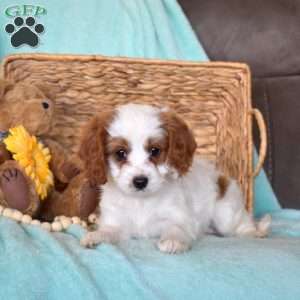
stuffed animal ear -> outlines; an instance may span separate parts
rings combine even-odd
[[[193,134],[184,121],[175,114],[171,112],[162,112],[162,118],[164,125],[164,127],[167,132],[168,140],[167,163],[178,171],[179,174],[182,175],[188,172],[193,160],[194,153],[197,147],[197,145]]]
[[[87,174],[90,181],[94,184],[102,185],[106,183],[107,179],[107,170],[106,143],[108,134],[106,129],[113,116],[113,111],[106,111],[108,112],[103,112],[92,119],[86,126],[83,131],[79,152],[79,156],[84,163]]]
[[[7,80],[1,79],[0,80],[0,103],[7,92],[12,89],[14,85],[13,82]]]

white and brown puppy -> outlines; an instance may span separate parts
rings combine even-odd
[[[120,106],[114,111],[101,113],[90,121],[84,132],[80,155],[84,161],[90,176],[102,189],[100,208],[101,213],[98,222],[98,230],[86,234],[81,241],[82,246],[91,247],[102,242],[109,243],[115,243],[121,240],[133,237],[138,238],[158,238],[157,246],[161,251],[169,253],[177,253],[188,250],[191,246],[193,241],[205,233],[214,231],[222,236],[259,236],[265,234],[270,221],[267,217],[257,225],[245,209],[243,196],[237,183],[233,180],[228,179],[218,172],[213,165],[204,160],[193,159],[196,146],[195,138],[184,121],[171,112],[151,106],[132,104]]]

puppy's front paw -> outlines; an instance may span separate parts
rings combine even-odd
[[[157,246],[161,252],[167,253],[170,254],[178,254],[189,250],[190,249],[190,245],[187,243],[186,242],[175,239],[162,239],[158,242]]]
[[[80,243],[83,247],[92,248],[99,244],[104,243],[116,244],[119,240],[117,232],[114,231],[109,229],[102,229],[104,230],[100,230],[87,233],[81,240]]]

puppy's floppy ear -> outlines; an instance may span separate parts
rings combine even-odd
[[[7,80],[1,79],[0,80],[0,104],[2,100],[2,99],[9,90],[13,88],[14,85],[13,82]]]
[[[197,146],[194,136],[190,129],[188,128],[187,124],[174,113],[170,112],[162,112],[161,117],[164,125],[163,126],[167,132],[168,138],[168,142],[167,163],[178,171],[180,175],[185,174],[189,169],[191,165],[193,160],[193,156]]]
[[[83,162],[84,162],[88,177],[91,182],[95,184],[101,185],[106,183],[107,179],[107,169],[106,146],[106,142],[108,133],[106,129],[113,117],[113,111],[107,111],[101,113],[88,122],[85,128],[84,128],[79,151],[79,155]]]

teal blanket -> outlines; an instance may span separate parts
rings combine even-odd
[[[154,247],[152,241],[131,241],[118,247],[107,245],[101,245],[94,250],[82,249],[79,245],[79,239],[85,231],[78,226],[72,226],[67,233],[48,233],[39,228],[28,226],[21,226],[4,217],[0,218],[0,244],[1,250],[0,299],[192,299],[299,299],[300,287],[300,212],[281,209],[263,171],[255,181],[255,212],[257,216],[271,211],[273,218],[271,237],[263,240],[207,237],[197,243],[191,251],[179,256],[170,256],[159,253]],[[30,6],[24,6],[24,2],[19,0],[0,0],[0,59],[9,53],[26,52],[78,53],[176,59],[183,59],[203,61],[208,59],[176,1],[172,0],[63,0],[30,0]],[[14,22],[14,16],[20,16],[26,21],[27,15],[33,15],[36,23],[29,28],[34,34],[38,34],[39,44],[34,47],[24,44],[14,48],[11,44],[12,37],[20,28]],[[35,28],[37,24],[43,24],[43,33],[39,34],[41,27]],[[8,34],[4,29],[15,30]]]

